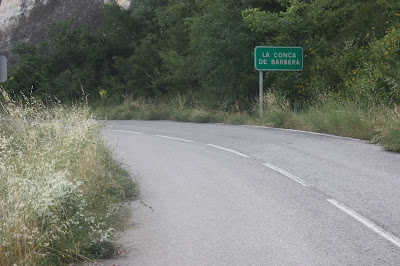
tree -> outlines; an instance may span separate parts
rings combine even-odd
[[[197,76],[199,81],[202,86],[202,92],[207,101],[213,104],[215,108],[222,106],[229,106],[238,102],[243,106],[254,96],[257,90],[257,76],[253,66],[253,58],[252,54],[254,47],[257,43],[255,37],[247,26],[243,21],[241,14],[243,7],[243,2],[235,0],[225,0],[208,1],[204,0],[199,2],[199,10],[197,14],[189,20],[190,26],[190,47],[193,54],[197,71]]]

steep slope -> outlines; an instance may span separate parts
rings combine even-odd
[[[72,18],[76,19],[78,23],[85,23],[94,28],[99,26],[103,21],[103,5],[105,0],[49,0],[0,0],[0,54],[4,54],[13,59],[11,52],[12,48],[22,42],[37,43],[45,39],[47,26],[50,23],[61,21]],[[124,7],[129,7],[130,0],[120,0],[119,3]]]

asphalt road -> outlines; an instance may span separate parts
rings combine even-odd
[[[109,139],[116,147],[117,155],[139,179],[141,196],[131,207],[135,209],[132,221],[135,225],[134,230],[125,233],[121,241],[130,252],[117,260],[104,261],[103,264],[116,265],[400,265],[400,154],[385,152],[381,147],[357,140],[287,130],[230,125],[181,123],[162,121],[109,121],[106,130]]]

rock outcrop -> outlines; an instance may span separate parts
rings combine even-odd
[[[45,40],[46,37],[47,25],[54,22],[62,21],[73,18],[79,23],[84,23],[89,25],[93,28],[100,26],[103,22],[103,8],[105,0],[0,0],[0,54],[4,54],[12,60],[15,58],[10,51],[19,43],[26,42],[34,44]],[[129,7],[130,0],[118,0],[122,7]]]

